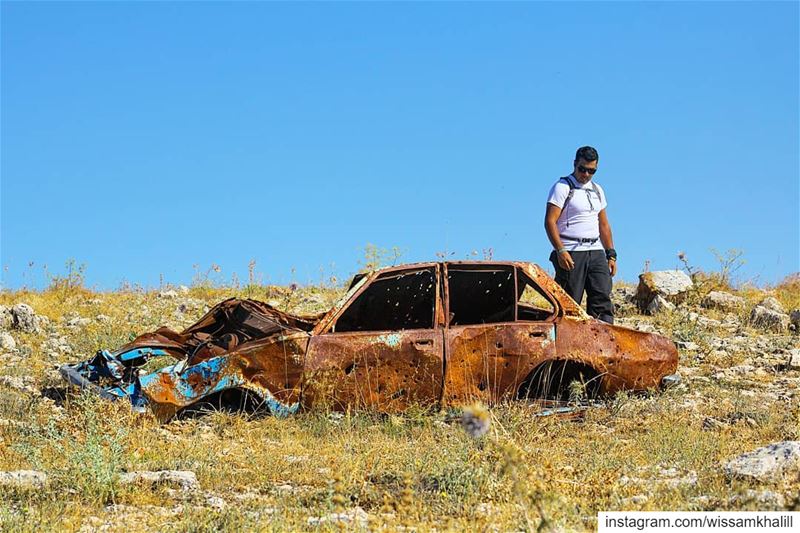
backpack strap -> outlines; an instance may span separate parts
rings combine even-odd
[[[566,212],[567,207],[573,196],[575,191],[576,187],[573,183],[568,176],[560,177],[559,181],[563,181],[567,183],[570,189],[562,207],[561,215],[559,216],[564,216]],[[570,219],[566,218],[567,222],[567,227],[569,227],[569,220]]]
[[[593,180],[592,182],[592,186],[594,191],[601,203],[602,205],[602,197],[599,189],[596,183],[595,184]]]

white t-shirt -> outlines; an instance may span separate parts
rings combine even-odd
[[[574,184],[575,190],[565,210],[564,205],[571,187],[562,179],[555,183],[549,193],[547,202],[561,208],[562,212],[557,222],[557,227],[565,248],[569,251],[603,250],[603,246],[599,239],[599,225],[598,215],[607,205],[605,192],[599,185],[595,183],[600,193],[600,199],[595,191],[591,179],[587,184],[582,184],[571,174],[566,178]],[[594,243],[581,243],[564,237],[589,238],[598,238]]]

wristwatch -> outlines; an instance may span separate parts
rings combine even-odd
[[[615,249],[611,248],[605,250],[605,252],[607,260],[617,259],[617,253]]]

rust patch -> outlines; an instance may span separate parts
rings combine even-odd
[[[514,398],[519,387],[539,363],[555,356],[555,344],[553,340],[553,325],[511,323],[505,324],[451,328],[447,333],[448,359],[445,386],[445,404],[456,405],[478,400],[487,403],[493,403]]]
[[[432,330],[422,331],[404,331],[392,334],[355,333],[317,336],[311,339],[308,354],[307,378],[303,393],[304,406],[327,406],[334,409],[367,408],[388,412],[397,412],[407,409],[411,404],[431,405],[437,403],[441,397],[443,364],[441,332]]]
[[[637,390],[655,389],[659,387],[661,378],[676,371],[678,360],[678,352],[673,342],[665,337],[608,324],[592,319],[587,322],[566,319],[559,322],[557,334],[557,351],[560,358],[581,362],[595,369],[601,376],[601,393],[612,394],[622,389]]]

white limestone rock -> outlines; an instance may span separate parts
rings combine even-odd
[[[697,351],[701,348],[697,343],[689,341],[683,341],[679,340],[674,342],[678,348],[682,350],[691,351]]]
[[[8,351],[12,351],[16,350],[17,345],[15,340],[12,335],[8,333],[3,331],[4,332],[0,332],[0,350]]]
[[[711,309],[719,309],[727,311],[733,311],[744,307],[746,303],[745,299],[727,292],[721,291],[712,291],[705,297],[701,303],[703,307]]]
[[[19,470],[17,471],[8,471],[0,472],[0,487],[8,489],[14,488],[19,489],[40,489],[44,487],[48,481],[48,477],[44,472],[29,470]]]
[[[747,489],[744,494],[735,495],[728,500],[729,504],[738,505],[751,503],[755,503],[759,505],[759,510],[766,510],[765,506],[771,510],[782,510],[785,504],[785,499],[782,494],[767,490],[758,491],[751,489]]]
[[[13,327],[27,333],[40,333],[48,321],[43,317],[37,316],[31,307],[23,302],[15,305],[10,309],[13,316]]]
[[[800,370],[800,348],[795,348],[789,351],[788,358],[786,364],[787,368],[793,370]]]
[[[637,290],[635,287],[625,286],[618,286],[613,288],[611,296],[613,300],[617,300],[624,303],[635,303],[636,294]]]
[[[9,376],[0,376],[0,386],[4,386],[17,391],[29,394],[39,394],[39,391],[31,385],[34,383],[33,379],[27,376],[23,377],[17,376]]]
[[[693,284],[692,280],[685,272],[678,270],[666,270],[664,271],[657,271],[640,274],[636,295],[636,300],[640,310],[647,310],[649,306],[656,296],[660,296],[672,303],[680,303],[685,297],[687,291],[692,288]]]
[[[800,441],[781,441],[741,455],[727,462],[723,468],[725,475],[729,478],[742,478],[765,482],[780,480],[783,476],[797,473],[800,469]]]
[[[72,347],[66,337],[57,335],[51,335],[42,345],[43,351],[53,352],[56,354],[71,354],[73,351]]]
[[[200,486],[195,473],[191,471],[169,470],[164,470],[160,471],[137,471],[120,474],[118,481],[123,485],[136,484],[159,485],[176,485],[182,490],[187,492],[199,490]]]
[[[655,315],[667,311],[672,311],[675,309],[675,305],[670,302],[660,295],[656,295],[649,303],[646,309],[647,314],[651,315]]]
[[[205,505],[217,511],[221,511],[227,507],[227,502],[221,497],[211,493],[207,493],[204,495]]]
[[[757,305],[752,309],[749,320],[751,325],[764,331],[780,333],[787,331],[789,324],[789,316],[770,308],[761,305]]]
[[[656,482],[673,488],[696,486],[698,481],[698,477],[696,471],[690,471],[682,472],[675,468],[662,468],[658,473],[658,477]]]
[[[776,298],[772,296],[768,296],[761,301],[758,305],[779,313],[785,313],[785,310],[780,302]]]
[[[312,526],[321,526],[325,524],[336,524],[347,527],[356,528],[363,528],[368,524],[369,516],[360,506],[340,513],[333,513],[319,517],[308,517],[307,523]]]
[[[9,307],[0,305],[0,330],[7,330],[12,329],[14,321],[12,312]]]
[[[624,475],[618,479],[618,483],[623,486],[651,486],[655,484],[665,486],[672,488],[679,488],[697,486],[698,478],[696,471],[681,471],[675,468],[660,468],[654,472],[649,472],[645,469],[639,469],[638,474],[633,476]]]
[[[91,323],[91,319],[87,318],[80,317],[76,317],[68,320],[65,326],[71,329],[78,329],[83,328],[87,326]]]

